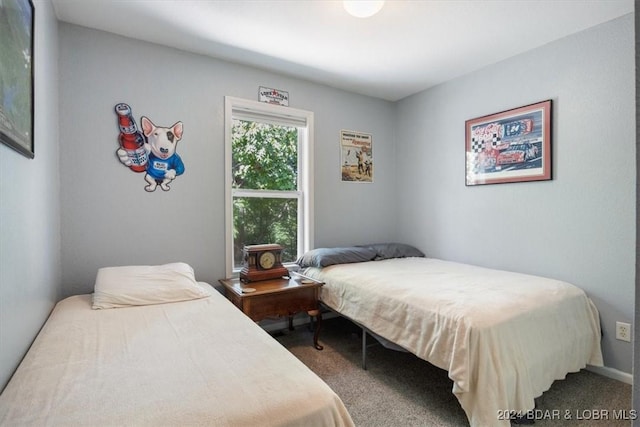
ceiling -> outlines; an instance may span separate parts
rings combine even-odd
[[[53,0],[56,16],[62,21],[252,66],[383,99],[394,101],[571,34],[633,12],[634,0],[388,0],[378,14],[368,18],[356,18],[347,14],[340,1],[312,0]]]

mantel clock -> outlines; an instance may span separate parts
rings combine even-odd
[[[289,272],[287,268],[282,265],[282,246],[275,244],[262,244],[258,245],[246,245],[243,249],[243,255],[242,268],[240,272],[240,281],[249,282],[281,278],[284,276],[289,276]]]

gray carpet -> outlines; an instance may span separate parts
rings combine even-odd
[[[275,338],[319,376],[340,396],[358,427],[415,426],[434,427],[438,426],[451,427],[468,426],[468,421],[452,391],[452,383],[445,371],[435,367],[411,354],[390,350],[378,344],[373,338],[369,338],[370,345],[367,351],[367,370],[361,369],[361,337],[359,328],[343,318],[334,318],[324,321],[319,341],[325,348],[321,351],[315,350],[312,344],[312,335],[306,326],[298,326],[295,331],[274,334]],[[630,420],[613,420],[621,414],[631,416],[631,386],[584,370],[578,373],[569,374],[565,380],[556,381],[549,390],[536,400],[538,414],[545,415],[547,419],[537,419],[534,426],[541,427],[564,425],[577,426],[631,426]],[[608,419],[594,419],[598,414],[602,418],[607,415]],[[567,420],[567,413],[573,419]]]

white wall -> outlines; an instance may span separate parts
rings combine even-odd
[[[60,24],[60,76],[61,145],[62,257],[64,291],[65,295],[92,292],[96,269],[109,265],[162,263],[181,260],[193,265],[198,279],[214,284],[225,275],[224,210],[224,95],[257,100],[259,85],[289,91],[291,107],[313,111],[315,115],[315,242],[317,246],[363,243],[395,237],[395,205],[390,203],[396,191],[392,103],[160,46],[67,24]],[[130,171],[115,159],[118,132],[114,105],[119,102],[130,103],[137,123],[143,114],[159,125],[169,126],[180,119],[184,124],[184,135],[177,150],[186,165],[186,172],[175,180],[169,192],[145,193],[143,176]],[[340,183],[339,133],[342,128],[373,133],[375,171],[374,184]]]
[[[31,160],[0,144],[0,391],[4,387],[44,322],[57,298],[60,288],[60,197],[58,151],[58,43],[57,24],[50,1],[35,0],[34,62],[35,158]]]
[[[416,244],[428,254],[435,257],[566,280],[583,288],[594,301],[600,311],[603,329],[603,348],[606,366],[628,373],[632,370],[632,344],[615,340],[615,321],[634,322],[635,232],[635,158],[634,41],[633,18],[631,14],[480,70],[401,101],[397,107],[398,151],[398,182],[405,191],[400,192],[399,240]],[[553,176],[552,181],[465,187],[465,120],[540,101],[553,100],[552,138]]]

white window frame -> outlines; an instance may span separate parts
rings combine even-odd
[[[298,198],[298,257],[313,247],[314,232],[313,209],[313,154],[314,116],[313,112],[233,97],[225,96],[225,217],[226,277],[233,277],[237,275],[240,269],[233,269],[233,197],[259,194],[264,197],[277,197]],[[298,127],[298,190],[290,192],[274,192],[258,190],[232,189],[232,137],[233,121],[235,117],[276,124],[292,125]],[[284,266],[294,267],[293,263]]]

